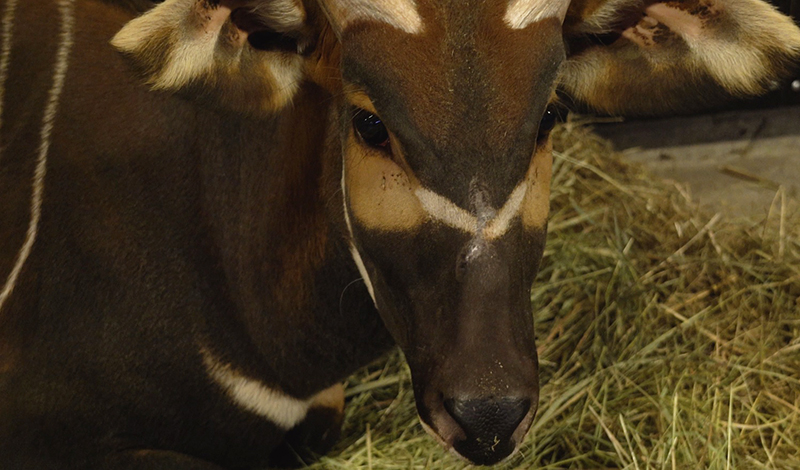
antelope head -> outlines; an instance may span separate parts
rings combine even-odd
[[[538,375],[530,296],[546,239],[552,159],[549,133],[555,123],[557,90],[583,106],[610,113],[651,114],[698,109],[726,97],[759,94],[784,75],[800,52],[800,33],[791,21],[760,0],[338,0],[169,0],[122,29],[113,44],[138,60],[153,87],[195,94],[235,111],[267,115],[282,112],[307,81],[331,91],[326,153],[336,171],[335,219],[381,317],[409,361],[419,416],[425,428],[442,444],[475,464],[493,464],[511,455],[528,431],[537,409]]]

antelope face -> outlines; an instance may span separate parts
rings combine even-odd
[[[180,93],[242,115],[291,117],[291,102],[307,80],[331,91],[339,117],[325,151],[341,154],[343,207],[350,249],[386,325],[407,356],[412,372],[418,409],[425,427],[446,446],[475,463],[490,464],[509,456],[524,435],[535,414],[538,389],[536,353],[528,294],[543,250],[547,221],[551,158],[548,134],[554,119],[550,106],[555,86],[586,107],[612,113],[652,115],[700,108],[728,97],[763,93],[800,59],[800,31],[789,19],[761,0],[685,0],[674,2],[623,0],[167,0],[122,28],[112,43],[133,60],[153,88]],[[329,101],[319,111],[328,113]]]
[[[556,116],[550,105],[557,73],[565,55],[561,32],[561,18],[549,14],[522,27],[508,16],[515,2],[458,1],[444,2],[397,0],[373,2],[340,1],[326,8],[342,46],[342,67],[346,104],[341,111],[344,207],[353,255],[384,321],[405,354],[411,368],[418,411],[425,428],[446,446],[476,464],[492,464],[510,455],[528,430],[537,408],[538,376],[529,289],[537,272],[545,241],[552,157],[548,136]]]

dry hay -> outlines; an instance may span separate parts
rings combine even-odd
[[[581,125],[569,122],[556,132],[551,224],[545,259],[532,294],[541,365],[541,396],[536,420],[519,452],[499,468],[756,469],[800,469],[800,224],[791,222],[779,197],[767,220],[756,224],[734,223],[696,208],[677,185],[670,186],[621,161],[608,145]],[[398,352],[350,378],[344,439],[333,452],[312,467],[318,469],[460,469],[468,466],[440,448],[419,426],[408,371]]]

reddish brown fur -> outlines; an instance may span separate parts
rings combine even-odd
[[[319,137],[324,131],[323,125],[311,126],[306,117],[318,111],[320,105],[316,102],[305,100],[295,107],[297,119],[288,122],[284,130],[290,144],[286,150],[286,178],[282,187],[274,188],[275,194],[284,200],[272,202],[284,207],[286,228],[282,238],[286,242],[276,248],[276,256],[278,263],[279,280],[273,289],[273,295],[287,311],[301,311],[308,308],[308,300],[312,294],[308,287],[314,284],[309,274],[317,272],[325,258],[329,235],[324,206],[319,196],[323,177],[321,156],[323,143]]]
[[[339,381],[398,342],[409,362],[421,418],[444,443],[478,463],[493,463],[510,454],[531,425],[538,397],[538,370],[529,293],[544,247],[552,156],[543,119],[568,44],[585,32],[614,34],[631,26],[627,11],[584,28],[586,19],[608,5],[641,6],[635,1],[574,0],[563,30],[553,18],[513,31],[503,21],[507,0],[417,0],[421,27],[397,28],[369,14],[338,30],[327,23],[316,3],[270,15],[244,8],[231,15],[212,0],[170,2],[131,22],[140,0],[78,0],[74,45],[47,156],[42,216],[36,243],[0,319],[0,464],[15,468],[99,467],[246,468],[273,464],[280,443],[296,438],[323,451],[339,427],[343,397]],[[40,32],[58,23],[57,2],[20,2],[0,138],[0,276],[7,276],[30,222],[31,182],[58,37]],[[608,45],[585,39],[566,64],[562,84],[588,105],[612,111],[660,112],[721,88],[733,94],[738,77],[712,76],[713,64],[687,71],[687,47],[674,29],[642,47],[620,38]],[[797,53],[795,30],[783,24],[777,33],[758,22],[776,18],[753,0],[726,0],[731,26],[703,29],[717,41],[742,32],[741,42],[765,59],[764,75],[742,76],[756,81],[773,79]],[[356,217],[358,204],[400,187],[419,210],[400,230],[381,230]],[[376,114],[388,128],[389,146],[373,144],[353,131],[357,107]],[[243,395],[208,369],[204,356],[211,353],[247,386]],[[680,7],[708,21],[708,0],[686,0]],[[117,46],[128,53],[128,62],[107,44],[122,27]],[[397,197],[374,210],[391,218]],[[754,21],[741,5],[759,5],[762,18]],[[260,48],[243,40],[266,32]],[[131,62],[144,69],[145,81],[132,74]],[[287,418],[270,412],[271,405],[290,412]],[[255,2],[233,0],[225,6],[251,6]],[[347,187],[349,179],[365,181],[362,188]],[[148,90],[147,81],[165,91]]]
[[[380,43],[375,45],[375,61],[383,64],[395,86],[398,96],[413,97],[413,102],[408,104],[410,117],[422,134],[435,140],[439,147],[446,148],[464,127],[464,117],[471,112],[470,100],[476,98],[467,94],[466,83],[457,83],[464,74],[460,68],[468,61],[474,62],[474,66],[491,74],[486,77],[488,94],[478,99],[487,99],[488,107],[485,116],[470,116],[481,123],[481,134],[489,138],[488,145],[497,148],[505,148],[510,144],[501,140],[509,135],[504,130],[512,127],[527,115],[530,94],[541,93],[542,82],[536,79],[536,70],[548,67],[542,63],[554,59],[543,55],[547,48],[531,46],[545,44],[560,30],[557,19],[550,19],[523,30],[510,30],[502,19],[506,6],[506,1],[480,2],[475,5],[479,10],[466,15],[460,12],[461,5],[446,7],[430,2],[419,1],[418,6],[425,28],[422,33],[410,35],[387,25],[370,23],[352,27],[348,34],[354,34],[360,27],[376,30],[371,36],[380,37]],[[522,89],[529,95],[519,97],[519,83],[531,82],[531,87]],[[459,44],[466,39],[456,35],[466,30],[472,31],[467,43]],[[384,50],[392,51],[403,50],[405,54],[382,54]],[[469,18],[480,18],[474,25],[465,23]],[[445,24],[462,28],[451,31],[445,28]],[[452,48],[452,54],[441,54],[445,48]],[[373,55],[373,50],[363,50],[365,54]],[[376,101],[375,106],[380,110],[383,104]]]

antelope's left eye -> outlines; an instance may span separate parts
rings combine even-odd
[[[539,138],[546,136],[554,127],[558,119],[559,114],[555,106],[551,104],[546,109],[539,125],[538,134]]]
[[[353,119],[353,125],[356,132],[363,141],[369,146],[384,149],[389,148],[389,134],[380,117],[363,109],[359,109],[356,113]]]

